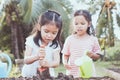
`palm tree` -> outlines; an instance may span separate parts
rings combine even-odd
[[[22,31],[21,27],[20,27],[22,16],[21,18],[19,10],[17,6],[17,2],[15,1],[11,1],[10,3],[6,5],[4,11],[5,9],[5,15],[6,13],[5,20],[7,24],[11,29],[11,36],[12,46],[12,50],[11,50],[15,57],[16,58],[20,58],[20,56],[18,54],[20,53],[19,46],[21,46],[17,43],[21,42],[22,44],[23,40],[23,36],[21,35],[23,35],[21,31]]]
[[[107,40],[108,45],[110,46],[114,46],[114,34],[113,23],[112,10],[116,3],[114,1],[106,0],[105,1],[101,10],[100,15],[99,13],[98,26],[96,27],[97,31],[96,30],[97,34],[97,38],[98,36],[100,39],[101,35],[104,35],[105,35]],[[101,25],[102,23],[103,25],[104,26]],[[104,34],[103,33],[104,31]]]
[[[20,58],[20,51],[19,51],[22,47],[22,52],[24,49],[24,41],[26,36],[28,36],[28,32],[24,37],[23,31],[23,27],[26,30],[30,30],[32,27],[29,25],[34,25],[34,23],[35,23],[37,19],[40,14],[48,9],[53,9],[57,11],[61,14],[63,18],[63,22],[66,22],[62,24],[64,25],[63,26],[64,30],[67,30],[62,33],[66,36],[63,36],[63,42],[65,38],[68,34],[68,32],[67,32],[69,28],[68,29],[69,24],[69,20],[68,15],[72,10],[72,9],[68,3],[70,1],[66,1],[62,0],[61,1],[57,0],[51,0],[53,1],[49,0],[20,0],[19,2],[15,0],[14,1],[12,0],[7,0],[10,1],[7,5],[6,4],[4,9],[5,11],[5,16],[3,21],[7,22],[7,25],[11,27],[11,31],[12,47],[12,53],[14,54],[15,58]],[[30,26],[30,27],[22,25],[22,24],[26,23]],[[18,44],[19,43],[21,44]]]
[[[23,0],[21,0],[21,3],[20,4],[24,10],[24,11],[26,14],[24,16],[24,21],[26,22],[27,20],[27,23],[31,23],[31,21],[36,21],[36,19],[40,14],[41,13],[49,9],[51,9],[55,10],[61,14],[63,19],[63,29],[64,27],[63,31],[64,29],[63,34],[65,36],[63,36],[65,39],[68,34],[69,26],[68,28],[69,24],[70,21],[68,20],[70,20],[68,14],[71,14],[72,10],[72,8],[69,1],[60,0],[62,1],[56,0],[46,0],[48,1],[44,0],[38,0],[32,1],[34,0],[28,1],[30,2]],[[26,9],[26,5],[27,3],[28,7]]]

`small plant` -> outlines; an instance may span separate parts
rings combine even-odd
[[[113,47],[106,48],[106,49],[105,53],[106,51],[105,56],[107,61],[115,61],[120,60],[119,57],[120,53],[119,55],[120,51],[120,48],[119,50],[120,44],[120,42],[118,41],[117,41],[115,46]]]
[[[113,64],[117,66],[120,66],[120,50],[117,50],[114,54],[112,58],[113,62],[114,60]]]
[[[20,71],[18,66],[17,65],[13,65],[11,73],[10,72],[9,77],[20,77],[21,75],[21,71]]]

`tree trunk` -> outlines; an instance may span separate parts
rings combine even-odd
[[[108,38],[108,42],[110,47],[114,46],[114,31],[113,33],[114,29],[113,31],[113,25],[111,24],[113,24],[111,12],[111,9],[107,8],[108,20],[108,31],[109,35]]]
[[[19,59],[20,58],[19,54],[18,41],[17,34],[18,36],[17,31],[17,26],[15,22],[12,22],[11,25],[11,34],[12,46],[12,53],[14,54],[15,58],[15,59]]]
[[[18,30],[18,36],[19,42],[18,41],[19,45],[20,54],[21,54],[20,58],[23,57],[23,54],[22,54],[25,48],[24,45],[24,37],[23,33],[22,26],[19,25]]]

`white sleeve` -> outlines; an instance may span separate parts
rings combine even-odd
[[[33,38],[34,37],[30,36],[26,38],[25,46],[28,46],[32,48],[34,44]]]

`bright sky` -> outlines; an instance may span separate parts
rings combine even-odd
[[[117,11],[120,10],[120,5],[118,8],[118,4],[116,4],[117,8],[117,10],[115,10],[114,11],[113,17],[114,15],[113,20],[114,18],[113,22],[114,20],[114,31],[116,38],[117,36],[119,40],[120,38],[120,26],[119,28],[116,22],[115,13],[119,13],[120,15],[120,11]],[[78,3],[74,0],[70,0],[72,5],[73,5],[74,9],[73,10],[75,11],[79,9],[88,9],[89,6],[84,4],[85,3]],[[98,10],[97,14],[93,15],[92,16],[92,23],[95,27],[97,23],[98,22],[96,22],[98,18],[99,12]],[[115,2],[120,4],[120,0],[115,0]],[[91,0],[84,0],[89,2]]]

